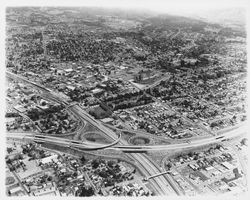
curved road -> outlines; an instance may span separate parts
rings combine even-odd
[[[121,137],[121,135],[119,135],[119,137],[111,143],[109,144],[99,144],[91,142],[84,142],[73,140],[62,138],[55,137],[51,136],[46,136],[38,134],[28,133],[20,133],[17,132],[13,133],[9,133],[7,134],[7,138],[12,138],[24,140],[27,139],[31,140],[35,142],[47,143],[59,145],[67,147],[71,147],[73,146],[77,148],[80,148],[84,150],[96,150],[105,149],[115,145],[118,143]]]
[[[7,134],[7,138],[25,139],[30,139],[39,142],[45,142],[50,143],[67,146],[73,146],[77,148],[92,150],[96,150],[97,148],[102,149],[108,148],[109,149],[120,150],[128,152],[152,151],[153,150],[159,151],[160,150],[172,150],[188,148],[194,147],[201,146],[214,143],[216,142],[220,142],[224,140],[233,138],[247,133],[247,126],[242,126],[235,130],[230,131],[218,136],[191,141],[188,143],[180,143],[164,145],[156,145],[152,146],[136,145],[138,146],[133,145],[121,144],[120,142],[121,138],[121,134],[120,133],[118,139],[114,139],[114,140],[115,141],[110,144],[105,145],[97,143],[91,142],[81,142],[76,140],[72,140],[68,139],[55,137],[31,133],[20,132],[9,133]]]
[[[241,127],[235,130],[225,133],[221,135],[194,141],[190,141],[190,143],[185,143],[165,145],[149,146],[130,146],[126,141],[119,137],[119,140],[117,140],[117,136],[115,132],[106,127],[100,122],[94,119],[87,113],[77,104],[67,107],[83,120],[88,122],[96,127],[103,133],[114,141],[111,145],[110,143],[108,147],[107,144],[105,148],[116,149],[128,152],[132,152],[126,155],[135,161],[137,166],[143,171],[145,176],[148,176],[159,173],[161,172],[159,168],[146,154],[138,153],[133,153],[137,151],[162,150],[177,149],[193,147],[221,141],[225,139],[231,138],[246,132],[246,127]],[[47,136],[38,135],[34,136],[34,134],[32,137],[28,136],[24,136],[23,138],[27,137],[27,139],[33,139],[37,141],[55,143],[65,146],[72,146],[88,150],[93,150],[100,149],[104,147],[104,145],[100,146],[100,144],[88,143],[78,142],[80,141],[69,140],[62,138]],[[156,192],[161,195],[179,195],[183,194],[178,185],[171,179],[166,176],[160,176],[149,181],[153,184],[152,185]],[[7,72],[7,76],[12,78],[21,80],[26,82],[44,91],[47,96],[65,105],[69,105],[69,103],[62,99],[52,91],[34,83],[35,82],[28,81],[23,77],[14,74],[10,72]],[[8,133],[7,137],[12,137]],[[116,146],[111,146],[116,144],[119,144]]]

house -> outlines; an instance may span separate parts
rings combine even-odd
[[[226,168],[226,169],[230,170],[234,168],[234,166],[228,162],[226,161],[220,164]]]
[[[58,157],[58,156],[59,155],[55,154],[48,157],[46,157],[44,158],[39,160],[42,164],[46,164],[52,162],[54,158],[55,159],[59,158]]]
[[[105,118],[100,120],[103,122],[106,123],[112,122],[114,119],[112,118]]]
[[[10,194],[14,194],[19,192],[23,192],[23,189],[19,186],[14,188],[13,188],[9,190]]]
[[[26,109],[21,105],[17,105],[13,107],[15,108],[13,109],[15,109],[20,112],[22,113],[26,111]]]
[[[67,85],[66,88],[70,90],[75,90],[75,87],[71,85]]]
[[[65,72],[68,73],[72,72],[74,70],[71,68],[67,68],[69,69],[64,69]]]
[[[211,166],[207,167],[204,169],[207,171],[213,170],[215,168]]]
[[[197,168],[192,164],[188,164],[188,165],[191,169],[196,170]]]
[[[101,93],[103,90],[104,89],[96,88],[92,90],[92,93],[95,94]]]

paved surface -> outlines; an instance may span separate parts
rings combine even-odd
[[[134,160],[139,164],[138,167],[144,172],[145,176],[149,176],[153,174],[158,173],[161,171],[159,169],[152,160],[147,157],[146,155],[132,153],[127,156],[131,157]],[[174,186],[168,178],[161,176],[163,177],[158,177],[151,181],[152,185],[158,195],[174,195],[178,194],[178,192],[179,188],[174,188]],[[117,138],[116,134],[112,131],[104,126],[99,122],[95,120],[84,111],[81,107],[77,105],[72,105],[74,106],[68,108],[74,112],[81,118],[95,126],[101,130],[108,137],[113,139]],[[65,105],[70,105],[64,100],[60,99],[60,97],[56,95],[50,90],[43,87],[33,82],[31,82],[27,80],[23,77],[16,75],[10,72],[7,72],[7,76],[11,78],[20,80],[30,84],[45,92],[49,98],[53,99],[57,102],[63,103]],[[127,144],[126,140],[118,142],[122,145]],[[46,141],[48,140],[45,137]],[[60,141],[63,142],[65,141]]]
[[[71,111],[75,113],[80,119],[88,122],[96,127],[104,134],[108,137],[115,141],[111,146],[106,146],[105,148],[109,148],[118,149],[128,152],[130,151],[132,153],[127,153],[128,157],[134,160],[145,176],[149,176],[162,172],[159,168],[146,154],[140,153],[135,153],[136,151],[141,152],[141,151],[154,150],[180,149],[199,146],[217,142],[237,136],[246,132],[246,126],[243,126],[231,131],[223,133],[219,136],[214,136],[209,138],[205,138],[188,142],[189,143],[182,143],[166,145],[148,146],[131,146],[124,140],[120,138],[117,141],[117,134],[110,129],[105,126],[100,122],[94,119],[87,113],[77,104],[72,104],[74,105],[68,107]],[[37,141],[42,141],[50,143],[54,143],[62,145],[67,147],[72,146],[88,150],[99,149],[103,148],[100,144],[83,142],[48,136],[44,136],[40,135],[35,136],[31,133],[27,133],[27,135],[14,136],[12,133],[8,133],[7,137],[18,137],[21,139],[33,139]],[[158,195],[181,195],[182,192],[178,185],[171,178],[166,175],[161,176],[149,180]],[[49,90],[35,83],[28,81],[24,78],[11,73],[6,74],[14,79],[18,79],[22,81],[27,82],[42,90],[46,93],[46,96],[52,100],[62,103],[65,105],[69,105],[70,104],[63,100],[58,96],[53,93]],[[114,143],[118,145],[113,148]]]

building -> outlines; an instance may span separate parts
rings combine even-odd
[[[155,80],[158,76],[158,75],[153,73],[152,70],[149,70],[145,71],[141,70],[139,73],[134,76],[134,81],[138,83],[144,84],[148,84],[154,82]]]
[[[234,166],[228,162],[224,162],[220,164],[226,168],[226,169],[230,170],[234,168]]]
[[[20,186],[17,187],[13,188],[9,190],[10,194],[16,194],[24,191],[23,190]]]
[[[105,118],[100,120],[103,122],[106,123],[112,122],[114,119],[112,118]]]
[[[44,158],[39,160],[40,163],[45,164],[49,163],[58,158],[58,156],[59,155],[55,154],[48,157],[46,157]]]

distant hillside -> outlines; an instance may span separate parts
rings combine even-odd
[[[219,9],[206,11],[198,12],[194,14],[190,14],[190,17],[193,17],[204,20],[209,22],[223,24],[221,25],[236,26],[245,26],[246,22],[246,10],[242,8],[229,8],[227,9]]]

